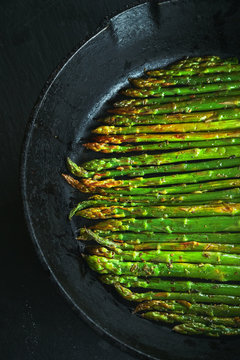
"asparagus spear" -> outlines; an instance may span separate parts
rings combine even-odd
[[[232,90],[240,88],[240,82],[238,81],[233,82],[219,83],[207,84],[196,86],[169,87],[163,87],[151,89],[140,89],[130,88],[122,91],[122,94],[127,96],[144,98],[153,96],[154,97],[160,97],[178,95],[200,94],[201,93],[216,92],[225,90],[226,91]]]
[[[237,90],[223,91],[218,91],[217,93],[213,92],[200,94],[195,94],[183,96],[169,96],[152,98],[136,99],[126,99],[119,101],[116,102],[112,105],[115,107],[136,106],[148,105],[152,105],[168,103],[195,99],[208,98],[223,96],[232,96],[239,95],[240,93],[240,89],[235,89]]]
[[[239,328],[240,328],[240,318],[215,317],[206,317],[190,314],[178,314],[162,312],[152,311],[153,312],[148,312],[141,314],[141,317],[145,318],[150,320],[159,321],[172,324],[173,323],[189,323],[193,324],[195,323],[209,325],[223,325],[228,327]],[[240,330],[239,333],[240,335]]]
[[[205,303],[221,304],[234,305],[240,305],[240,297],[231,296],[227,295],[210,295],[198,293],[191,293],[185,292],[187,293],[179,292],[153,292],[153,291],[137,293],[130,290],[117,283],[113,285],[117,291],[121,296],[127,300],[132,301],[141,302],[147,300],[149,301],[154,300],[183,300],[188,301],[192,303],[198,302]],[[187,264],[193,266],[195,264]]]
[[[167,218],[141,219],[129,218],[118,220],[114,219],[110,219],[103,221],[91,226],[90,229],[97,230],[126,231],[131,231],[135,232],[148,231],[173,233],[189,233],[196,232],[203,233],[208,232],[212,233],[217,232],[238,232],[240,229],[240,216],[220,216],[212,216],[208,217],[205,216],[197,218]]]
[[[207,325],[195,323],[186,323],[188,324],[184,324],[176,325],[173,329],[173,330],[179,333],[187,335],[202,335],[216,337],[228,335],[238,335],[240,334],[240,330],[239,328],[235,328],[227,327],[223,325]]]
[[[218,252],[202,251],[178,251],[156,250],[140,251],[124,250],[117,248],[113,251],[103,247],[95,247],[88,250],[91,255],[103,256],[109,259],[113,259],[121,261],[142,262],[167,263],[165,264],[180,263],[205,264],[223,265],[227,265],[240,266],[240,256],[236,254],[231,254]]]
[[[238,266],[205,264],[175,263],[168,265],[164,263],[144,262],[124,262],[114,259],[108,259],[102,256],[90,255],[84,256],[91,269],[101,274],[111,273],[117,275],[126,275],[137,276],[156,277],[160,276],[165,277],[173,277],[180,278],[184,277],[210,280],[225,281],[239,281],[240,267]],[[166,300],[166,298],[174,300],[186,300],[191,302],[198,301],[202,302],[225,303],[236,305],[238,301],[240,305],[240,297],[234,297],[222,295],[209,295],[182,293],[161,293],[157,292],[137,293],[132,293],[129,289],[125,288],[119,284],[115,284],[116,289],[122,292],[128,300],[136,301],[151,300]]]
[[[225,73],[225,72],[229,73],[233,72],[240,71],[240,65],[226,64],[222,64],[224,65],[219,65],[203,68],[190,68],[192,67],[185,69],[172,69],[174,70],[169,69],[165,69],[153,70],[147,71],[147,75],[150,76],[156,76],[158,77],[171,75],[170,76],[197,75],[202,74],[210,74],[214,73],[216,74],[221,73]]]
[[[131,206],[136,206],[137,203],[141,203],[144,207],[146,204],[151,205],[159,205],[163,203],[173,204],[192,203],[197,203],[202,202],[206,203],[215,201],[220,202],[223,200],[228,200],[231,202],[238,202],[240,192],[240,188],[235,188],[222,191],[217,191],[209,192],[205,193],[200,191],[197,193],[182,195],[164,195],[156,194],[145,196],[146,195],[132,196],[125,196],[120,194],[108,195],[93,195],[88,201],[79,203],[81,204],[78,210],[92,206],[106,205],[110,205],[110,202],[116,202],[120,204],[125,203],[131,204]]]
[[[94,207],[105,206],[119,205],[124,206],[135,206],[158,205],[164,203],[170,204],[174,204],[181,203],[179,204],[200,203],[207,203],[213,201],[218,201],[219,204],[221,200],[228,200],[238,202],[240,198],[240,188],[235,188],[233,189],[204,193],[182,195],[176,196],[169,195],[149,196],[130,196],[126,197],[122,196],[118,197],[119,196],[106,196],[96,195],[90,198],[89,200],[78,203],[76,207],[70,211],[70,218],[76,214],[80,210],[94,206]]]
[[[155,78],[148,78],[146,79],[142,78],[130,79],[131,83],[135,86],[142,88],[151,88],[164,86],[185,85],[192,85],[209,84],[221,82],[239,81],[240,76],[240,72],[233,72],[229,73],[213,74],[208,75],[194,76],[189,75],[185,76],[170,76]]]
[[[231,62],[231,58],[224,60],[217,56],[208,56],[204,57],[187,57],[173,63],[168,66],[169,69],[178,69],[182,67],[186,67],[199,66],[199,65],[203,66],[207,63],[206,67],[207,66],[210,66],[216,63],[223,62],[221,61],[226,61],[230,60]],[[234,58],[233,59],[233,61],[236,61]],[[239,62],[236,62],[236,63],[237,64]]]
[[[238,138],[240,137],[240,131],[236,130],[235,131],[230,131],[203,132],[181,133],[174,133],[166,134],[168,133],[162,134],[164,133],[156,134],[145,134],[113,135],[99,135],[94,138],[93,141],[98,142],[108,143],[119,144],[126,142],[132,143],[147,142],[160,142],[164,141],[171,142],[182,141],[180,142],[193,141],[199,141],[204,140],[204,141],[217,139]]]
[[[235,108],[233,109],[215,110],[202,112],[186,113],[169,114],[159,115],[131,115],[127,116],[121,115],[112,115],[105,118],[101,121],[110,125],[124,125],[149,124],[167,124],[191,122],[198,122],[219,120],[238,119],[240,118],[240,108]],[[148,103],[148,101],[160,100],[163,98],[156,98],[152,99],[135,100],[138,101],[142,101]],[[207,94],[202,95],[206,96]]]
[[[76,164],[70,159],[68,157],[69,167],[73,175],[81,177],[97,179],[112,177],[126,176],[127,175],[131,177],[140,176],[153,173],[157,174],[160,173],[166,173],[183,172],[203,170],[212,169],[217,169],[238,166],[240,165],[240,158],[233,158],[217,160],[207,160],[203,162],[193,162],[173,164],[168,165],[154,166],[141,167],[127,166],[121,167],[115,170],[109,170],[102,173],[97,173],[86,170]],[[226,139],[231,141],[234,139]],[[217,142],[222,141],[220,140],[216,140]],[[203,142],[206,143],[207,141]]]
[[[240,146],[228,146],[226,147],[198,148],[191,149],[168,153],[158,154],[153,155],[151,154],[146,154],[135,156],[129,157],[109,158],[105,158],[91,160],[87,162],[82,165],[84,169],[89,170],[95,171],[99,171],[103,169],[113,168],[124,165],[160,165],[170,163],[197,160],[228,158],[232,156],[236,156],[240,155]]]
[[[166,187],[152,187],[146,188],[148,187],[126,188],[111,188],[105,189],[95,188],[99,193],[105,195],[111,193],[111,194],[132,195],[137,195],[160,194],[179,194],[197,192],[201,191],[202,192],[211,191],[228,188],[232,188],[239,187],[240,183],[238,179],[228,179],[226,180],[212,181],[195,184],[188,184],[178,185]],[[86,187],[86,190],[83,190],[83,185],[80,185],[78,189],[84,192],[88,192],[91,190]]]
[[[166,251],[164,250],[173,251],[191,251],[189,250],[198,251],[213,251],[231,254],[240,254],[240,246],[229,244],[219,244],[203,243],[195,242],[173,243],[156,243],[158,242],[137,244],[137,245],[125,243],[120,243],[109,240],[106,238],[97,237],[96,241],[103,246],[116,252],[120,249],[124,251],[127,250],[132,250],[136,251],[145,250],[161,250]],[[100,255],[99,250],[93,250],[92,254]]]
[[[240,171],[239,167],[233,167],[231,168],[208,170],[195,172],[191,172],[176,174],[167,175],[167,176],[145,178],[147,177],[139,177],[130,179],[122,180],[108,179],[102,180],[82,179],[83,184],[90,188],[102,187],[100,188],[123,187],[140,187],[165,185],[175,184],[200,183],[204,181],[211,180],[233,178],[240,178]]]
[[[76,213],[76,215],[89,219],[99,219],[122,218],[145,218],[174,217],[180,218],[184,217],[186,218],[206,216],[227,216],[240,215],[240,204],[227,203],[225,204],[209,204],[205,205],[201,204],[197,205],[165,206],[135,206],[135,207],[120,205],[93,207],[81,210]]]
[[[116,232],[96,230],[94,231],[89,231],[89,229],[81,228],[79,237],[76,239],[81,240],[92,240],[93,237],[92,234],[110,241],[131,244],[140,244],[152,242],[161,243],[171,242],[178,243],[193,242],[210,243],[233,244],[240,244],[240,233],[204,233],[182,234],[163,233],[145,232],[138,233],[130,232]]]
[[[240,139],[236,138],[231,139],[221,139],[201,141],[187,142],[162,142],[150,144],[145,144],[129,145],[131,144],[123,145],[114,145],[106,143],[90,143],[82,144],[87,148],[96,152],[111,153],[117,152],[120,153],[134,152],[143,151],[168,150],[175,149],[173,150],[180,149],[187,149],[197,147],[197,148],[210,147],[220,146],[239,145],[240,143]],[[87,177],[85,172],[83,177]]]
[[[222,64],[238,64],[238,60],[237,58],[233,58],[221,59],[220,57],[214,56],[208,56],[204,57],[188,57],[181,60],[168,67],[168,68],[173,70],[174,69],[194,67],[207,67],[218,64],[224,65]]]
[[[120,248],[120,250],[132,250],[136,251],[143,250],[165,250],[188,251],[192,250],[197,251],[208,251],[212,252],[213,251],[234,254],[240,254],[240,246],[235,245],[231,244],[202,243],[194,241],[186,242],[182,243],[176,242],[177,243],[171,242],[163,243],[155,242],[150,242],[138,244],[131,244],[123,242],[115,242],[103,237],[98,236],[97,234],[86,228],[87,235],[88,235],[87,239],[93,239],[99,244],[118,253]],[[98,254],[101,249],[98,248],[93,250],[93,254]],[[92,249],[91,247],[90,253]]]
[[[222,96],[224,97],[208,98],[192,99],[192,100],[169,103],[156,105],[152,105],[140,107],[126,107],[114,108],[107,111],[114,114],[126,115],[139,114],[145,115],[152,114],[180,113],[179,112],[189,113],[188,112],[211,110],[218,109],[224,109],[236,107],[240,107],[240,96],[231,96],[233,97],[226,96]],[[154,90],[158,91],[158,88],[154,88]],[[239,86],[240,88],[240,81]]]
[[[240,296],[240,286],[235,284],[216,283],[206,282],[194,282],[189,280],[183,281],[162,280],[161,278],[150,278],[146,279],[135,276],[118,276],[108,274],[100,276],[100,280],[106,284],[111,285],[118,283],[124,284],[125,287],[129,287],[149,289],[159,290],[163,291],[172,292],[178,292],[199,293],[211,295],[221,295],[236,296]],[[158,310],[162,308],[157,306],[160,304],[156,301],[152,301],[139,304],[136,311],[151,310]],[[225,316],[229,316],[228,312]],[[238,309],[239,313],[240,315],[240,309]],[[222,314],[218,316],[222,316]]]
[[[229,130],[236,129],[240,127],[240,123],[239,118],[235,120],[218,121],[208,122],[190,123],[178,124],[156,125],[132,126],[119,127],[113,126],[101,126],[96,128],[91,132],[98,134],[110,135],[115,134],[139,134],[144,133],[142,134],[159,133],[167,133],[171,132],[176,133],[180,132],[183,133],[187,132],[204,131]]]
[[[206,316],[231,317],[240,317],[240,310],[239,306],[232,306],[224,304],[206,304],[190,303],[186,301],[181,301],[169,300],[165,301],[159,300],[153,300],[151,301],[147,301],[139,304],[134,311],[135,312],[155,310],[160,311],[170,311],[175,313],[188,314],[193,314]]]
[[[239,187],[240,185],[240,181],[237,179],[226,179],[228,180],[212,181],[195,184],[188,184],[178,185],[167,187],[152,187],[146,188],[142,187],[132,188],[112,188],[104,189],[96,188],[96,192],[105,195],[109,193],[119,195],[144,195],[153,194],[157,196],[163,194],[161,195],[172,194],[180,194],[196,192],[203,192]],[[65,180],[72,186],[82,192],[87,193],[94,190],[89,188],[88,188],[77,180],[68,175],[62,174]]]

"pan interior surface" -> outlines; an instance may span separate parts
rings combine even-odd
[[[69,222],[68,217],[69,210],[78,202],[86,197],[68,186],[61,177],[61,173],[67,173],[66,160],[67,156],[78,163],[100,156],[83,149],[82,142],[96,125],[96,119],[102,116],[116,95],[118,90],[128,85],[128,78],[141,75],[144,70],[164,66],[185,56],[217,55],[223,57],[233,56],[240,57],[240,3],[236,1],[222,0],[183,1],[150,2],[130,9],[112,18],[106,27],[75,52],[52,80],[47,90],[38,103],[27,135],[22,166],[22,185],[25,211],[30,231],[39,255],[70,302],[91,324],[127,348],[135,351],[140,356],[154,359],[203,360],[214,359],[239,359],[238,338],[230,338],[214,339],[183,336],[172,332],[170,328],[142,319],[131,313],[131,308],[116,295],[99,282],[95,274],[89,270],[79,255],[78,245],[75,239],[77,229],[87,223],[80,219]]]

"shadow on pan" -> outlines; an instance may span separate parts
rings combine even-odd
[[[77,50],[54,77],[52,76],[47,89],[36,107],[27,133],[22,165],[22,190],[26,217],[32,238],[42,262],[49,270],[65,296],[81,316],[102,333],[136,354],[138,358],[162,359],[195,360],[222,359],[239,359],[239,338],[212,339],[182,336],[171,331],[168,327],[145,320],[131,314],[131,309],[119,298],[103,286],[77,255],[78,249],[75,237],[78,227],[85,225],[83,219],[70,223],[67,218],[70,208],[85,197],[65,184],[60,174],[67,171],[65,164],[67,156],[80,163],[97,155],[81,148],[81,141],[89,135],[89,128],[96,126],[95,120],[103,114],[117,91],[128,84],[128,77],[139,76],[146,69],[162,66],[186,56],[218,55],[223,57],[228,56],[240,56],[240,5],[238,1],[223,0],[179,1],[158,2],[152,1],[130,9],[112,18],[106,27]]]

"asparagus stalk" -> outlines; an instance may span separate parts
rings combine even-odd
[[[111,194],[132,195],[137,195],[160,194],[179,194],[197,192],[201,191],[202,192],[218,190],[223,189],[239,187],[240,183],[239,179],[228,179],[226,180],[212,181],[195,184],[188,184],[178,185],[166,187],[152,187],[146,188],[148,187],[126,188],[111,188],[105,189],[95,188],[99,193],[105,195],[111,193]],[[79,185],[79,190],[84,192],[88,192],[91,190],[86,187],[86,190],[83,190],[83,185]]]
[[[208,232],[212,233],[217,232],[238,232],[240,229],[240,216],[220,216],[212,216],[208,217],[205,216],[197,218],[166,218],[142,219],[128,218],[119,220],[113,219],[108,219],[91,226],[90,229],[97,230],[124,231],[131,231],[135,232],[148,231],[160,232],[173,233],[193,233],[197,232],[202,233]]]
[[[142,317],[149,320],[159,321],[172,324],[175,323],[189,323],[193,324],[198,323],[196,324],[215,325],[223,325],[227,327],[240,328],[240,318],[215,317],[205,317],[192,314],[178,314],[162,312],[152,311],[141,314],[141,318]],[[240,330],[239,333],[240,335]]]
[[[222,64],[224,65],[218,65],[209,67],[197,68],[178,69],[165,69],[153,70],[147,71],[147,75],[150,76],[156,76],[158,77],[171,75],[169,76],[177,76],[192,75],[209,74],[216,73],[214,74],[223,73],[229,73],[233,72],[240,71],[240,65],[226,64]]]
[[[212,252],[213,251],[234,254],[240,254],[240,246],[235,245],[231,244],[223,244],[201,243],[194,241],[186,242],[182,243],[176,242],[177,243],[172,242],[172,243],[168,242],[166,243],[152,242],[137,244],[130,244],[124,242],[120,243],[112,241],[107,238],[104,238],[99,236],[90,230],[85,229],[91,239],[95,240],[99,244],[118,253],[119,253],[119,250],[132,250],[136,251],[143,250],[163,250],[188,251],[192,250],[197,251],[208,251]],[[93,250],[93,254],[99,255],[102,250],[98,248]],[[92,249],[91,247],[90,253]]]
[[[240,244],[240,233],[204,233],[182,234],[163,233],[145,232],[138,233],[130,232],[117,232],[94,230],[96,231],[89,231],[89,229],[81,228],[80,233],[78,240],[93,240],[93,234],[97,236],[108,240],[112,242],[117,242],[121,243],[134,244],[153,243],[151,242],[162,243],[170,242],[177,243],[194,242],[209,243],[232,244]]]
[[[194,67],[207,67],[218,64],[222,65],[227,64],[238,64],[238,60],[237,58],[233,58],[221,59],[220,57],[214,56],[207,56],[205,57],[188,57],[181,60],[168,67],[168,68],[173,70],[174,69]]]
[[[151,88],[164,86],[185,85],[192,85],[209,84],[221,82],[239,81],[240,76],[240,72],[231,72],[231,73],[209,74],[211,75],[193,76],[189,75],[185,76],[170,76],[155,78],[146,78],[148,79],[141,78],[131,79],[131,83],[135,86],[141,88]]]
[[[202,202],[206,203],[211,202],[220,202],[223,200],[228,200],[231,202],[238,202],[240,192],[240,188],[235,188],[222,191],[217,191],[209,192],[205,193],[200,191],[197,193],[182,195],[165,195],[155,194],[147,196],[143,195],[135,196],[124,196],[120,194],[108,195],[110,196],[102,195],[93,195],[90,200],[85,202],[81,202],[78,210],[92,206],[106,205],[110,205],[110,202],[116,202],[120,204],[124,203],[131,204],[131,206],[138,206],[135,204],[141,203],[144,207],[146,204],[151,205],[159,205],[163,203],[173,204],[193,203],[197,203]]]
[[[99,219],[122,218],[146,218],[173,217],[181,218],[183,217],[188,218],[206,216],[227,216],[240,215],[240,204],[227,203],[225,204],[209,204],[205,205],[201,204],[197,205],[165,206],[137,206],[133,207],[121,205],[115,205],[107,207],[105,206],[97,207],[93,207],[81,210],[76,213],[76,215],[89,219]]]
[[[69,164],[73,164],[71,170],[73,175],[86,178],[101,179],[101,178],[125,176],[128,175],[129,177],[142,176],[147,174],[156,173],[154,174],[162,173],[166,173],[183,172],[203,170],[224,168],[238,166],[240,165],[240,158],[233,158],[217,160],[209,160],[202,162],[192,162],[166,165],[141,167],[127,166],[121,167],[115,170],[109,170],[102,173],[97,173],[85,170],[81,167],[76,164],[70,159],[68,158]],[[234,139],[228,139],[231,141]],[[206,143],[207,141],[203,142]]]
[[[188,149],[193,148],[197,147],[197,148],[221,146],[238,145],[240,144],[240,138],[234,139],[221,139],[201,141],[187,142],[164,142],[149,144],[145,144],[129,145],[131,144],[123,145],[114,145],[106,143],[90,143],[82,144],[87,148],[96,152],[111,153],[115,153],[113,152],[122,153],[144,151],[168,150],[175,149],[173,150]],[[87,177],[85,173],[83,177]]]
[[[237,297],[226,295],[208,295],[199,293],[195,294],[196,293],[168,292],[154,292],[152,291],[140,293],[133,292],[129,289],[128,289],[117,283],[114,286],[117,291],[121,296],[127,300],[132,301],[140,302],[148,300],[148,301],[155,300],[178,300],[188,301],[192,303],[198,302],[205,303],[221,304],[232,305],[239,305],[240,301],[239,297]]]
[[[162,87],[150,89],[140,89],[130,88],[122,91],[122,94],[126,96],[142,98],[153,97],[159,97],[179,95],[188,95],[205,93],[212,92],[224,91],[228,91],[240,88],[240,82],[238,81],[233,82],[221,83],[206,84],[197,86],[193,86],[171,87]]]
[[[217,56],[207,56],[205,57],[189,57],[183,58],[183,59],[173,63],[168,66],[169,69],[178,69],[183,67],[202,66],[212,66],[212,65],[223,61],[227,61],[230,60],[231,62],[231,58],[224,60]],[[234,57],[233,60],[234,62]],[[236,64],[238,63],[237,61]]]
[[[223,325],[209,325],[194,323],[188,323],[184,324],[177,325],[172,329],[175,331],[182,334],[189,335],[202,335],[216,337],[228,335],[239,335],[240,333],[240,329],[238,328],[227,327]]]
[[[159,290],[163,291],[172,292],[186,292],[196,294],[194,293],[199,293],[211,295],[221,295],[236,296],[240,296],[240,286],[235,284],[216,283],[206,282],[194,282],[189,280],[183,281],[162,280],[161,278],[150,278],[146,279],[135,276],[124,276],[112,275],[109,274],[100,276],[100,280],[106,284],[113,285],[117,283],[124,284],[124,287],[129,287],[149,289]],[[156,300],[150,302],[142,303],[137,306],[136,311],[155,310],[160,310],[161,308]],[[226,317],[230,315],[229,313],[226,313]],[[222,314],[217,314],[217,316],[222,316]],[[240,309],[238,309],[239,313],[240,315]]]
[[[240,96],[234,96],[230,97],[227,96],[223,97],[217,97],[213,99],[211,98],[192,99],[192,100],[176,102],[163,104],[146,106],[140,107],[126,107],[114,108],[107,111],[114,114],[126,115],[139,114],[145,115],[152,114],[156,114],[177,113],[181,112],[185,113],[197,111],[201,111],[219,109],[224,109],[236,107],[240,107]],[[156,90],[159,88],[155,88]],[[240,88],[240,81],[239,86]]]
[[[165,277],[173,277],[180,278],[185,277],[221,281],[239,281],[240,267],[238,266],[205,264],[175,263],[168,265],[164,263],[144,262],[124,262],[114,259],[108,259],[102,256],[90,255],[84,256],[91,269],[101,274],[111,273],[109,274],[152,277],[156,277],[160,276]],[[122,292],[128,299],[133,301],[154,300],[166,300],[166,298],[173,300],[186,300],[191,302],[198,301],[202,302],[225,303],[236,305],[236,300],[240,305],[240,297],[233,297],[222,295],[212,295],[192,294],[186,293],[186,296],[181,293],[161,293],[157,292],[137,293],[132,293],[129,289],[125,288],[119,284],[115,284],[116,289]]]
[[[136,245],[132,244],[124,243],[119,243],[109,240],[106,238],[97,237],[99,238],[95,239],[98,243],[112,250],[117,253],[119,249],[124,250],[122,251],[128,250],[132,250],[137,251],[144,250],[179,251],[208,251],[215,252],[213,251],[231,254],[240,254],[240,246],[229,244],[220,244],[202,243],[196,242],[174,243],[155,243],[157,242],[149,243],[144,243]],[[100,255],[99,250],[94,250],[90,253]]]
[[[238,119],[240,118],[240,108],[235,108],[233,109],[215,110],[202,112],[186,113],[169,114],[159,115],[131,115],[127,116],[121,115],[112,115],[105,118],[101,121],[110,125],[125,125],[150,124],[167,124],[191,122],[198,122],[219,120]],[[152,99],[141,99],[135,101],[144,101],[143,105],[148,104],[148,101],[157,101],[163,98],[154,98]],[[131,101],[130,99],[126,101]],[[202,95],[206,96],[207,94]]]
[[[83,168],[87,170],[98,171],[105,169],[113,168],[124,165],[160,165],[170,163],[197,160],[213,159],[228,158],[232,156],[238,157],[240,154],[240,146],[226,146],[228,147],[199,148],[185,150],[174,152],[159,154],[146,154],[135,156],[129,157],[109,158],[105,158],[91,160],[83,164]]]
[[[133,312],[148,311],[153,310],[171,312],[183,314],[193,314],[213,317],[214,316],[227,318],[230,317],[240,317],[240,310],[239,306],[234,306],[223,304],[204,304],[192,303],[185,301],[181,301],[169,300],[165,301],[159,300],[153,300],[151,301],[147,301],[139,304]],[[238,320],[237,318],[233,320]]]
[[[142,187],[132,188],[111,188],[105,189],[95,188],[94,192],[97,192],[101,194],[106,195],[109,193],[119,195],[144,195],[153,194],[157,196],[163,194],[161,195],[172,194],[180,194],[196,192],[204,192],[238,187],[240,186],[240,181],[237,179],[226,179],[228,180],[212,181],[195,184],[188,184],[178,185],[167,187],[152,187],[146,188]],[[68,175],[62,174],[63,178],[73,187],[82,192],[86,193],[93,192],[92,188],[87,187],[77,180]]]
[[[113,126],[101,126],[96,128],[91,132],[98,134],[110,135],[114,134],[139,134],[144,133],[142,134],[159,133],[167,133],[171,132],[176,133],[180,133],[200,131],[204,131],[229,130],[236,129],[240,127],[240,121],[237,119],[235,120],[218,121],[208,122],[190,123],[178,124],[156,125],[132,126],[119,127]]]
[[[114,196],[110,197],[98,195],[93,196],[89,200],[78,203],[76,207],[70,211],[70,218],[76,214],[81,210],[87,208],[94,206],[98,207],[101,206],[110,206],[114,205],[129,206],[135,206],[158,205],[164,203],[171,204],[175,204],[180,203],[181,205],[185,204],[194,203],[209,203],[213,201],[221,202],[221,200],[226,200],[238,202],[240,198],[240,188],[235,188],[233,189],[204,193],[182,195],[178,196],[167,195],[151,196],[130,196],[126,197],[122,196]]]
[[[240,137],[240,131],[236,130],[234,131],[232,130],[230,131],[203,132],[181,133],[174,133],[166,134],[168,133],[152,134],[145,134],[113,135],[99,135],[94,138],[93,141],[98,142],[118,144],[125,142],[133,143],[146,142],[161,142],[165,141],[170,142],[176,142],[182,141],[180,142],[191,141],[204,141],[217,139],[238,138]]]
[[[144,177],[140,177],[131,179],[122,180],[108,179],[102,180],[82,179],[83,184],[90,188],[102,187],[100,188],[123,187],[144,187],[165,185],[175,184],[200,183],[204,181],[211,180],[233,178],[240,178],[240,171],[239,167],[233,167],[231,168],[209,170],[194,172],[190,172],[164,176],[158,177],[152,177],[148,178]]]
[[[200,94],[195,94],[183,96],[174,96],[158,97],[154,98],[134,99],[126,99],[119,101],[116,102],[112,105],[115,107],[138,106],[147,105],[154,105],[182,101],[205,98],[210,98],[214,97],[215,98],[221,96],[232,96],[239,95],[240,93],[240,89],[235,89],[237,90],[223,91],[218,91],[217,93],[213,92]]]
[[[177,263],[207,264],[222,265],[227,265],[240,266],[240,256],[237,254],[232,254],[217,252],[203,251],[205,252],[197,251],[176,251],[158,250],[140,251],[122,250],[117,248],[113,251],[103,247],[95,247],[88,250],[91,255],[103,256],[109,259],[113,259],[118,260],[122,262],[126,261],[137,262],[145,262],[164,263],[168,264]]]

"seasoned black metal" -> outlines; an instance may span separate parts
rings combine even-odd
[[[117,91],[128,83],[127,78],[142,75],[143,70],[163,66],[184,56],[216,55],[225,56],[240,56],[240,5],[238,1],[222,0],[191,0],[185,1],[150,2],[130,9],[112,18],[106,27],[74,53],[57,74],[52,77],[49,87],[39,101],[28,129],[22,165],[22,189],[26,216],[33,241],[42,260],[65,295],[78,312],[93,325],[127,348],[135,351],[138,355],[156,359],[200,360],[217,359],[239,359],[238,350],[239,338],[214,339],[183,336],[175,333],[165,326],[141,319],[131,313],[129,306],[99,282],[95,274],[88,269],[78,254],[78,247],[75,239],[76,229],[85,223],[83,219],[71,224],[67,217],[70,208],[84,197],[64,182],[60,174],[67,171],[65,164],[67,156],[80,163],[97,155],[82,149],[81,140],[89,135],[89,129],[95,126],[95,119],[103,114],[108,105],[108,101],[114,97]]]

